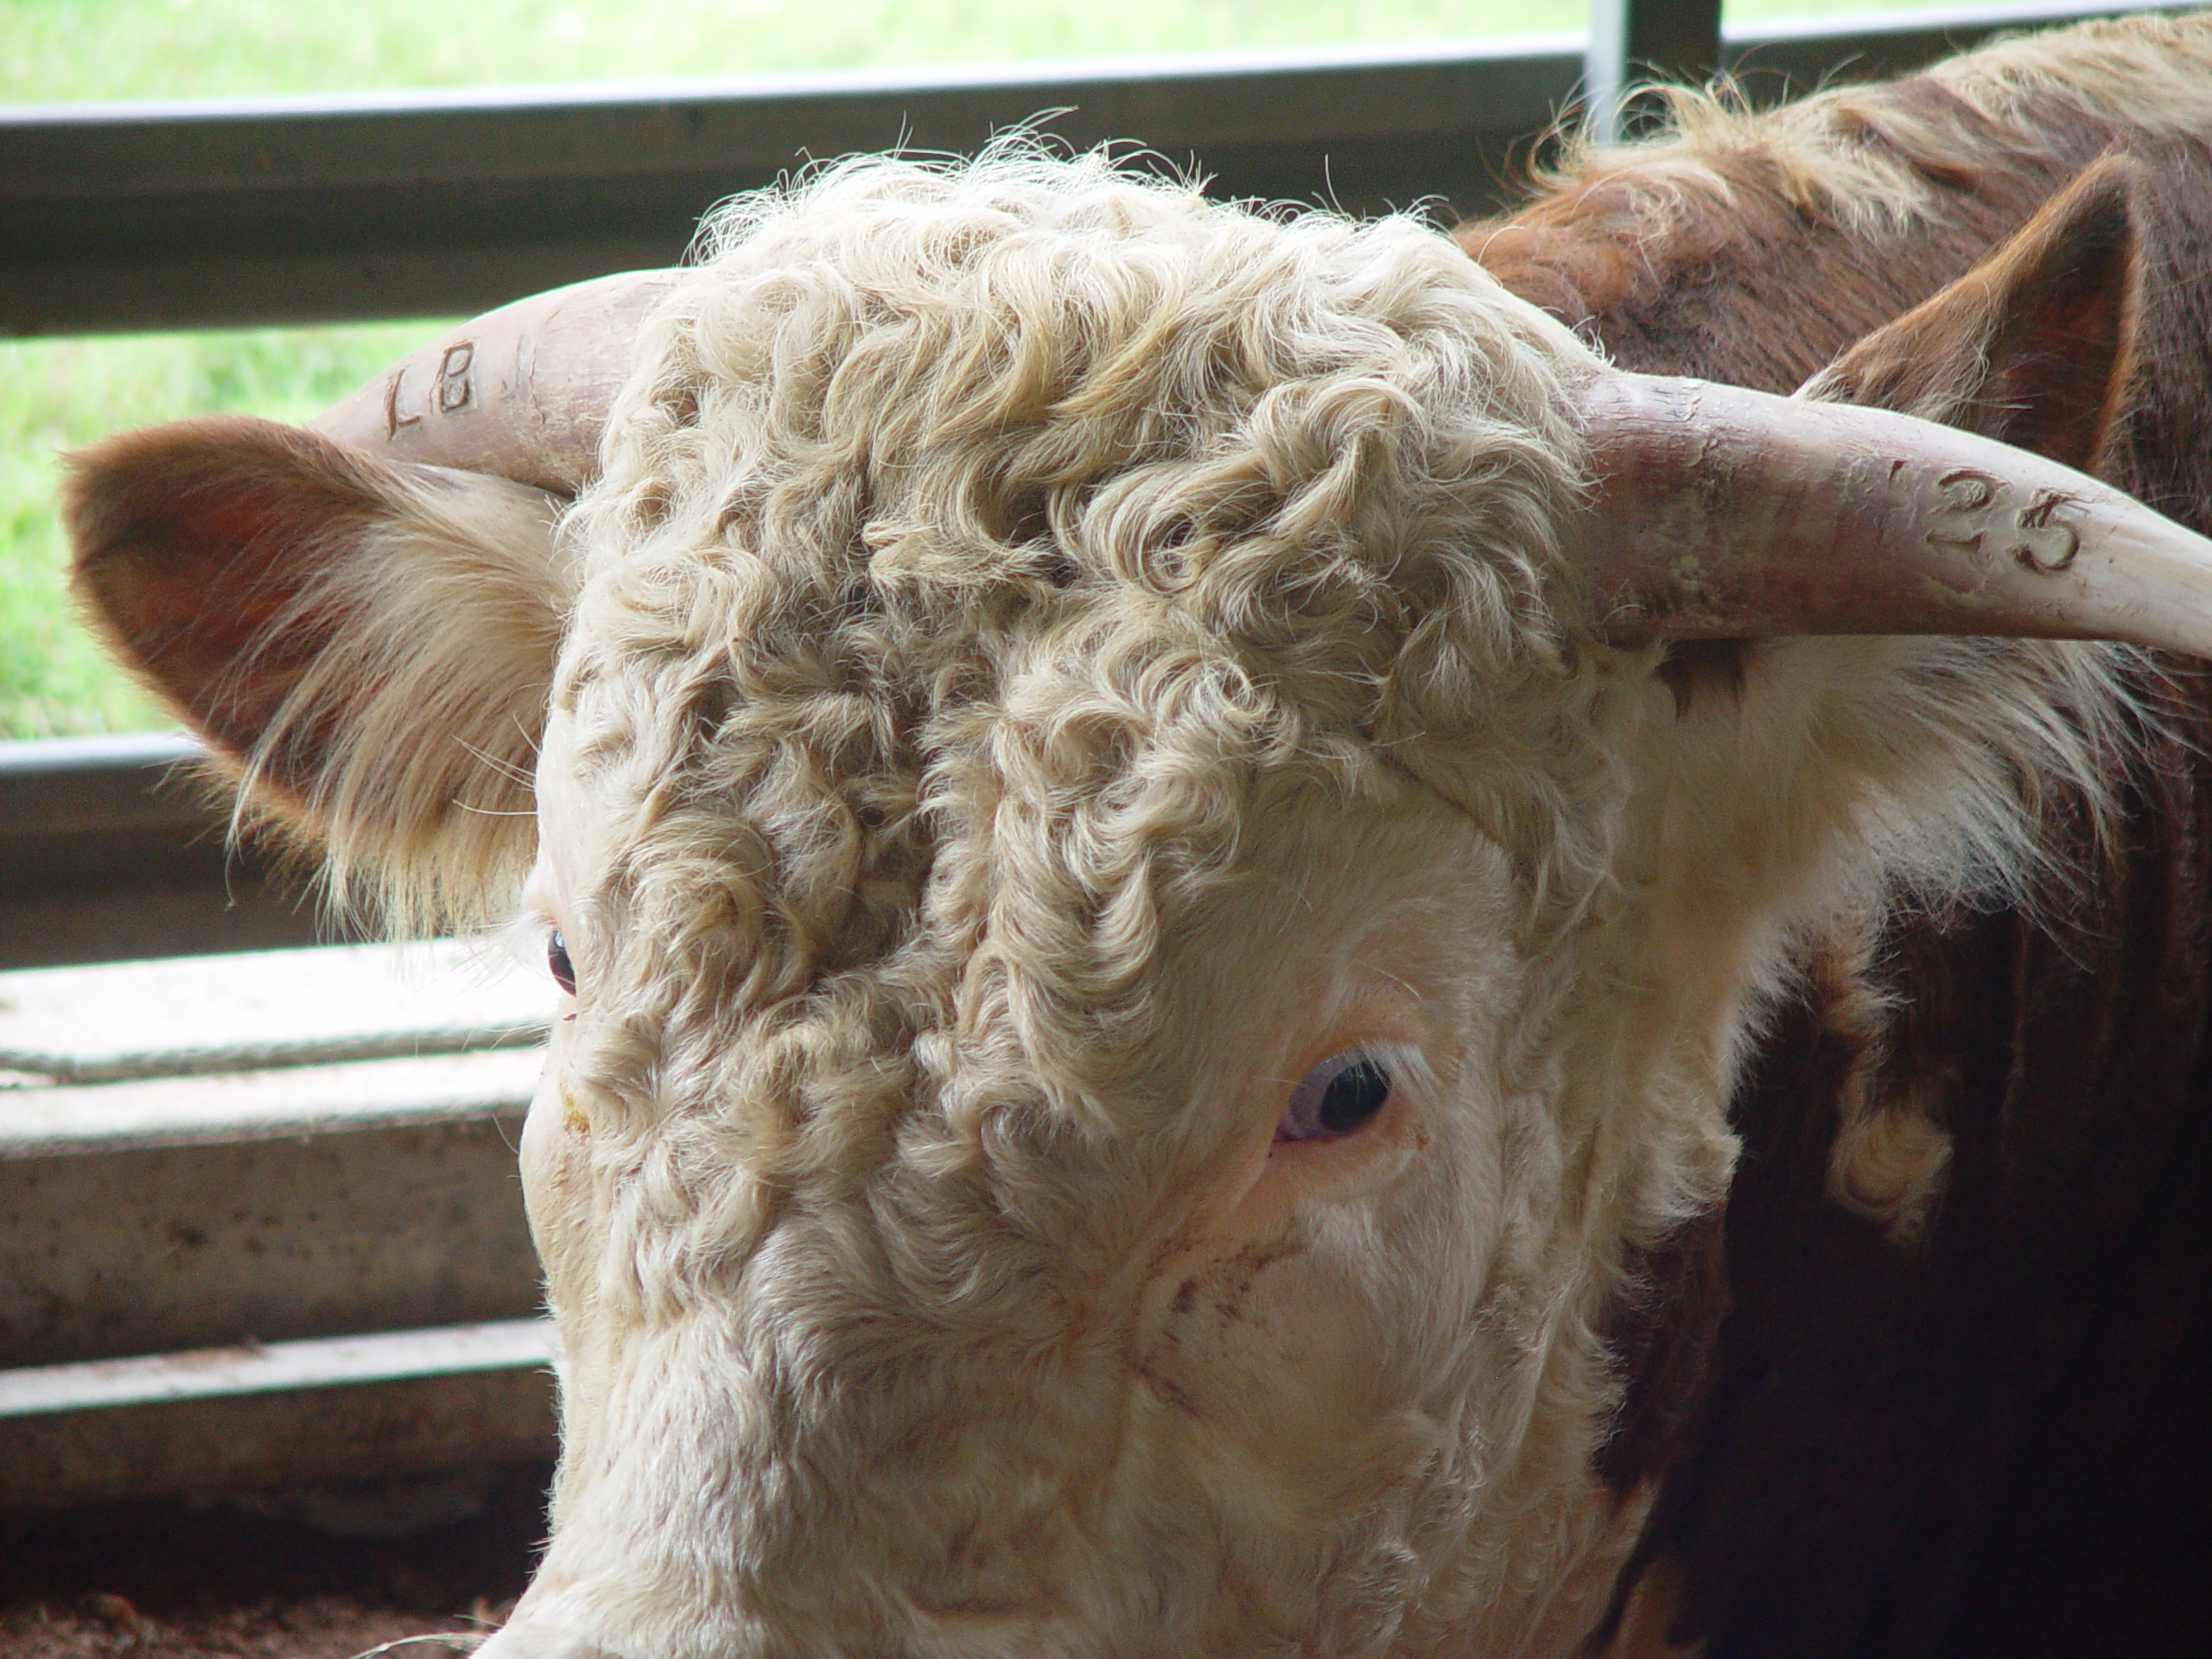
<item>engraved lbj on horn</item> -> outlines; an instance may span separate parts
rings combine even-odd
[[[533,296],[485,315],[415,350],[312,422],[309,429],[385,458],[495,474],[563,495],[573,495],[596,471],[599,439],[613,397],[626,375],[635,334],[645,315],[679,280],[680,271],[658,270],[620,274]]]
[[[1945,633],[2113,639],[2212,655],[2212,543],[2104,484],[2057,463],[1961,430],[1885,410],[1803,401],[1693,380],[1609,372],[1586,387],[1581,410],[1597,485],[1583,537],[1592,621],[1613,643],[1823,633]]]

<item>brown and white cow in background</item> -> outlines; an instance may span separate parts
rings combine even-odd
[[[563,1347],[564,1450],[543,1569],[489,1656],[1544,1655],[1708,1641],[1713,1652],[2152,1651],[2183,1640],[2184,1536],[2208,1504],[2207,834],[2197,681],[2139,645],[2212,649],[2212,545],[2068,469],[2088,467],[2202,527],[2212,22],[2079,29],[1756,118],[1691,101],[1679,137],[1574,162],[1541,202],[1450,243],[1408,222],[1254,214],[1078,161],[1004,150],[969,168],[858,162],[728,213],[702,267],[545,297],[429,348],[308,431],[212,419],[118,438],[79,459],[72,500],[81,592],[118,647],[238,769],[245,806],[324,850],[336,891],[405,924],[533,917],[566,1000],[522,1161]],[[1971,432],[1813,399],[1884,403]]]

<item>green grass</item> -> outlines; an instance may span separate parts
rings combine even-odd
[[[1556,31],[1580,27],[1582,0],[0,0],[0,102],[32,103],[461,86],[1084,56]],[[56,454],[116,430],[198,412],[236,410],[295,421],[310,415],[429,332],[423,323],[0,344],[0,737],[146,728],[160,714],[103,660],[70,618],[60,581],[64,551],[54,511]],[[1731,17],[1864,10],[1861,0],[1731,0]]]
[[[1,12],[0,96],[15,100],[193,96],[384,86],[426,86],[1094,55],[1574,29],[1582,12],[1578,0],[14,0]]]
[[[1554,32],[1581,27],[1584,0],[0,0],[0,101],[18,103],[213,96],[543,82],[1136,54]],[[1915,9],[1938,0],[1727,0],[1731,20]]]
[[[269,330],[0,343],[0,736],[23,737],[143,728],[164,723],[156,709],[103,658],[71,616],[60,584],[65,551],[54,505],[59,453],[117,430],[199,412],[243,410],[293,422],[309,417],[422,338],[423,325],[403,323],[302,330]]]

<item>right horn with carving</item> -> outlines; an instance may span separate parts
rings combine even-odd
[[[2060,464],[1953,428],[1876,409],[1810,402],[1694,380],[1609,372],[1588,384],[1580,410],[1596,485],[1581,538],[1592,628],[1614,644],[1829,633],[1939,633],[2113,639],[2212,656],[2212,542],[2118,491]]]

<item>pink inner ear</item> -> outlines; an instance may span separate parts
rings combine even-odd
[[[83,457],[73,484],[70,516],[79,547],[77,588],[138,673],[217,746],[236,756],[251,748],[307,665],[330,641],[338,622],[297,609],[302,590],[377,510],[363,462],[323,438],[268,423],[230,419],[180,423],[111,442]],[[321,734],[312,730],[270,760],[272,782],[297,793],[314,769]]]

